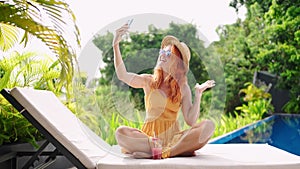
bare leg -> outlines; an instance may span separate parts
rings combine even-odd
[[[126,126],[122,126],[117,129],[115,134],[116,138],[117,141],[120,146],[125,149],[138,158],[147,158],[151,157],[151,148],[149,144],[148,137],[148,136],[143,133],[139,130],[134,128],[131,128]]]
[[[208,141],[211,137],[215,129],[215,126],[213,122],[209,120],[205,120],[200,123],[196,124],[190,129],[186,131],[182,137],[178,142],[178,143],[171,147],[171,151],[170,155],[171,157],[180,155],[189,154],[201,148],[206,145]]]

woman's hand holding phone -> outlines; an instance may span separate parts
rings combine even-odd
[[[120,28],[116,30],[115,36],[113,42],[113,46],[114,46],[119,43],[122,39],[123,38],[129,37],[129,33],[128,28],[129,30],[131,23],[132,25],[133,19],[129,19],[131,20],[128,20],[126,24],[125,24]]]

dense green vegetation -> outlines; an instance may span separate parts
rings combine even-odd
[[[217,126],[214,137],[221,135],[258,120],[272,113],[271,97],[263,86],[258,88],[251,83],[254,72],[264,70],[276,75],[279,82],[277,87],[290,91],[290,101],[281,112],[292,113],[300,113],[300,53],[300,4],[299,0],[286,1],[282,0],[232,0],[230,5],[238,11],[240,6],[244,4],[247,9],[247,15],[245,20],[238,19],[235,24],[219,26],[217,30],[220,40],[212,43],[209,47],[204,47],[204,43],[199,37],[199,32],[194,24],[184,24],[180,25],[172,23],[165,29],[159,29],[149,24],[148,33],[130,32],[130,40],[121,42],[121,51],[128,70],[139,73],[150,73],[155,64],[162,37],[168,34],[174,35],[188,44],[192,53],[189,76],[189,84],[192,89],[196,82],[200,83],[213,78],[217,85],[203,95],[201,106],[201,115],[199,121],[205,118],[213,119]],[[116,79],[114,72],[112,47],[111,46],[113,35],[111,31],[104,35],[96,35],[92,42],[103,52],[103,60],[107,66],[100,70],[102,77],[98,79],[94,79],[92,84],[85,84],[85,77],[80,74],[74,77],[74,62],[76,62],[74,49],[64,37],[65,22],[60,19],[63,12],[67,12],[70,16],[76,42],[79,46],[79,36],[74,15],[66,3],[59,1],[16,1],[0,1],[0,48],[1,52],[0,69],[0,89],[18,86],[50,90],[59,96],[65,95],[68,100],[62,100],[70,109],[94,131],[110,144],[115,144],[114,131],[119,125],[125,125],[140,128],[145,115],[142,90],[130,88]],[[5,143],[26,141],[34,144],[36,140],[41,138],[39,133],[1,97],[0,104],[0,145]],[[42,40],[53,52],[57,56],[55,59],[38,55],[34,52],[20,53],[10,51],[14,45],[20,43],[26,45],[30,34]],[[47,10],[53,25],[44,25],[40,18],[35,15],[43,10]],[[188,127],[179,116],[181,125],[184,129]],[[31,28],[27,25],[36,25]],[[74,78],[76,83],[72,84]],[[22,37],[17,36],[21,33]]]
[[[0,81],[0,91],[4,88],[10,89],[16,86],[23,87],[32,87],[38,89],[43,89],[50,90],[59,96],[63,95],[70,100],[72,96],[72,81],[74,73],[76,57],[75,49],[77,45],[80,45],[79,36],[79,32],[75,23],[75,17],[73,13],[66,3],[59,0],[55,1],[33,0],[22,1],[20,0],[5,0],[0,2]],[[15,142],[29,142],[33,144],[42,137],[39,132],[0,95],[0,144]],[[56,57],[52,57],[34,52],[28,52],[20,53],[13,49],[18,45],[26,47],[33,36],[37,38],[49,48]],[[66,33],[68,30],[72,32],[75,40],[75,45],[68,41]],[[67,17],[63,17],[65,14]]]
[[[276,87],[289,90],[291,99],[289,103],[286,106],[284,111],[288,113],[299,113],[300,105],[300,87],[299,89],[300,83],[300,35],[300,0],[294,0],[290,1],[284,0],[232,0],[231,5],[238,11],[240,5],[245,5],[247,9],[247,15],[244,21],[239,20],[234,24],[230,25],[220,26],[217,31],[219,32],[220,41],[214,43],[213,45],[224,57],[222,59],[226,69],[231,72],[228,76],[232,76],[231,81],[226,83],[229,89],[227,93],[229,95],[235,94],[236,87],[232,84],[240,81],[240,79],[246,77],[241,76],[240,72],[252,71],[244,75],[250,76],[253,72],[253,70],[267,71],[276,75],[278,78],[279,83]],[[229,110],[236,106],[238,101],[237,100],[233,106],[226,106]]]

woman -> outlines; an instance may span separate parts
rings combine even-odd
[[[190,52],[188,47],[173,36],[166,36],[162,41],[158,59],[152,75],[148,74],[136,74],[127,71],[123,62],[119,46],[119,42],[122,40],[122,36],[128,32],[128,24],[126,24],[116,30],[115,36],[113,41],[114,59],[114,64],[117,76],[123,82],[134,88],[142,88],[145,95],[146,118],[141,130],[124,126],[119,127],[116,131],[115,135],[118,143],[124,152],[131,154],[136,158],[152,158],[151,150],[153,145],[149,141],[153,137],[158,137],[162,142],[162,158],[181,156],[190,156],[194,155],[194,151],[199,149],[205,145],[213,134],[215,127],[212,121],[206,119],[200,123],[196,123],[199,116],[201,96],[206,89],[212,87],[216,84],[213,80],[209,80],[199,86],[198,82],[195,86],[195,97],[193,102],[190,88],[187,82],[187,73],[189,69]],[[177,119],[177,115],[181,108],[185,122],[192,128],[181,132]]]

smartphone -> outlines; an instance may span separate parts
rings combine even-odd
[[[131,23],[132,25],[133,19],[131,19],[127,21],[128,27],[130,27]]]

